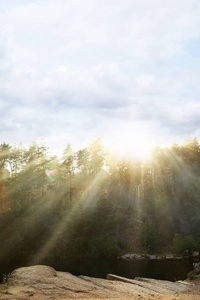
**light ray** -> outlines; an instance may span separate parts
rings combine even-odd
[[[40,262],[50,251],[56,243],[56,242],[60,236],[62,236],[63,231],[67,228],[70,221],[80,204],[81,202],[84,206],[84,208],[87,208],[91,203],[91,201],[95,201],[96,189],[97,184],[101,182],[101,179],[103,179],[103,175],[105,172],[104,170],[100,170],[93,179],[91,183],[86,189],[85,193],[78,199],[76,199],[72,209],[67,215],[62,218],[62,219],[55,228],[52,233],[51,236],[36,253],[35,256],[32,261],[33,264]]]

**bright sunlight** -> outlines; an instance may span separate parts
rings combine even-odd
[[[117,135],[112,136],[109,141],[108,146],[110,148],[121,155],[122,156],[128,156],[133,159],[138,159],[145,160],[149,158],[153,149],[155,145],[155,138],[147,133],[146,133],[142,131],[134,131],[118,130],[116,134]]]

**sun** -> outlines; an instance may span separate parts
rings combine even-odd
[[[109,148],[122,156],[130,157],[132,159],[146,160],[151,157],[151,154],[153,149],[155,145],[155,140],[151,134],[141,131],[128,131],[118,130],[117,134],[110,137],[109,144]]]

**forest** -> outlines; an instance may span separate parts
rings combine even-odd
[[[107,150],[102,146],[102,142],[99,138],[86,148],[74,151],[71,145],[67,145],[61,158],[49,155],[46,146],[35,143],[26,148],[22,145],[12,146],[3,142],[0,147],[0,261],[22,257],[28,257],[31,262],[40,261],[46,257],[73,257],[114,258],[124,253],[139,252],[145,253],[154,252],[171,251],[182,254],[184,250],[200,250],[200,147],[198,139],[188,139],[181,145],[175,144],[170,147],[155,146],[150,159],[143,161],[118,155]]]

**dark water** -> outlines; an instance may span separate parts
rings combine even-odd
[[[113,274],[129,278],[133,278],[137,276],[174,281],[179,280],[183,280],[187,278],[187,273],[193,269],[192,260],[187,258],[178,260],[140,260],[136,261],[114,260],[98,260],[82,258],[83,259],[74,258],[58,259],[54,259],[46,259],[39,263],[40,264],[52,266],[54,268],[58,271],[63,271],[72,273],[74,275],[84,275],[93,277],[106,278],[107,273]],[[27,261],[13,261],[11,262],[6,262],[0,263],[0,281],[2,281],[2,274],[7,274],[11,272],[16,268],[24,266],[28,266],[31,264]]]

